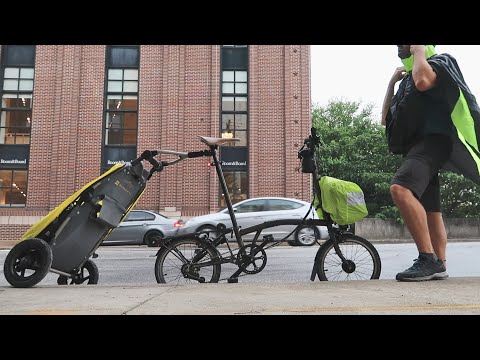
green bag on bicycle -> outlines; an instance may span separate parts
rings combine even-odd
[[[333,221],[340,225],[345,225],[352,224],[362,219],[368,215],[368,211],[366,205],[362,189],[355,183],[334,178],[333,177],[323,176],[319,182],[321,193],[321,206],[325,212],[329,213]],[[315,196],[314,201],[315,208],[320,219],[324,219],[317,196]]]

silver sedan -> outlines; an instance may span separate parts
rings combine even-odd
[[[314,211],[312,211],[310,203],[298,199],[278,197],[259,197],[241,201],[233,205],[236,219],[239,226],[244,229],[251,226],[260,224],[268,221],[288,219],[303,219],[308,212],[309,214],[308,218],[319,218]],[[294,225],[284,225],[270,228],[263,230],[261,235],[272,234],[276,240],[284,240],[284,237],[293,231],[292,235],[288,239],[290,245],[311,246],[319,239],[323,240],[328,238],[328,232],[326,226],[311,227],[303,225],[298,228]],[[195,217],[185,222],[185,225],[178,229],[178,234],[193,233],[203,231],[209,231],[214,238],[216,235],[216,227],[219,223],[223,223],[227,227],[231,227],[232,223],[227,208],[216,213]],[[254,233],[244,235],[243,240],[249,240],[253,238]]]

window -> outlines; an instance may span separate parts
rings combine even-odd
[[[231,200],[233,204],[248,198],[248,179],[246,171],[225,171],[224,175],[227,187],[231,197]],[[222,208],[226,206],[224,195],[222,195],[220,205]]]
[[[136,156],[137,148],[138,116],[139,58],[139,46],[107,46],[107,53],[105,114],[104,129],[104,147],[103,170],[107,170],[111,165],[120,161],[127,161],[131,160]]]
[[[268,209],[269,211],[288,210],[292,210],[300,208],[304,206],[303,204],[287,200],[277,199],[270,199],[269,202]]]
[[[1,104],[0,113],[0,206],[12,207],[17,206],[26,206],[26,196],[28,165],[28,159],[32,121],[32,107],[35,71],[35,45],[4,45],[1,52],[0,81]]]
[[[235,212],[238,213],[256,212],[260,211],[264,211],[265,201],[266,200],[252,200],[240,205],[239,205],[235,208]]]
[[[26,205],[26,201],[27,193],[26,195],[27,183],[27,170],[5,170],[1,169],[0,172],[0,206],[5,207],[22,207]]]
[[[232,203],[247,199],[248,197],[248,172],[247,165],[248,153],[247,149],[248,129],[248,96],[249,92],[248,75],[248,45],[222,45],[221,50],[221,110],[220,129],[222,137],[232,137],[239,138],[240,141],[227,144],[220,152],[222,163],[222,168],[224,171],[228,189],[231,195]],[[238,169],[232,168],[231,164],[245,164],[243,169]],[[224,196],[222,195],[220,201],[220,207],[226,206]],[[233,151],[224,151],[229,148]]]

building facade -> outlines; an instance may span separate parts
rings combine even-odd
[[[233,136],[242,139],[233,146],[221,147],[220,157],[233,202],[259,196],[282,196],[311,200],[310,177],[298,171],[297,151],[311,130],[310,69],[310,47],[305,45],[139,45],[112,46],[92,45],[3,45],[0,49],[0,93],[2,98],[0,132],[0,241],[16,241],[31,226],[73,193],[116,163],[131,160],[145,150],[164,149],[182,151],[195,151],[207,149],[197,136]],[[155,210],[170,216],[189,217],[217,211],[225,205],[214,167],[209,166],[209,158],[195,158],[181,162],[153,176],[136,208]]]

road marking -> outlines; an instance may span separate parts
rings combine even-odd
[[[336,307],[324,308],[326,307],[309,307],[301,308],[285,309],[273,311],[267,311],[270,312],[298,312],[302,313],[309,312],[352,312],[381,311],[407,311],[430,310],[457,310],[480,309],[480,304],[464,304],[462,305],[434,305],[412,306],[366,306]]]
[[[68,310],[35,310],[25,313],[28,315],[67,315],[76,314],[77,312],[78,311]]]

